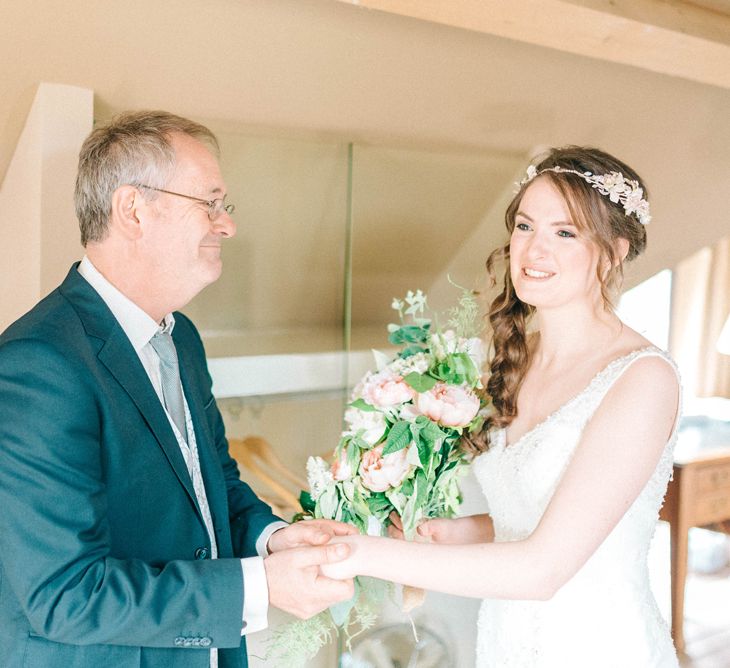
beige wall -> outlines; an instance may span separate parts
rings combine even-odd
[[[73,261],[79,258],[81,250],[72,197],[79,147],[91,128],[93,99],[92,91],[58,84],[40,84],[0,190],[0,217],[3,233],[3,242],[0,246],[0,331],[24,313],[61,281]]]

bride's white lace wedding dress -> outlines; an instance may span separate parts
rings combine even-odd
[[[671,471],[676,427],[649,481],[616,527],[576,575],[547,601],[484,600],[478,618],[477,667],[602,668],[662,668],[679,666],[668,628],[661,616],[650,588],[647,554]],[[634,361],[645,356],[661,356],[677,371],[669,357],[657,348],[647,347],[613,361],[593,379],[586,388],[513,444],[505,447],[505,430],[496,431],[490,449],[475,460],[474,471],[485,493],[497,542],[525,539],[537,526],[574,452],[584,428],[611,386]]]

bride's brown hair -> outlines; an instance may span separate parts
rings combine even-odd
[[[512,283],[509,264],[510,242],[490,253],[485,265],[494,286],[497,282],[495,266],[504,264],[503,289],[491,304],[487,314],[492,330],[490,373],[486,386],[486,393],[493,407],[480,432],[464,437],[464,447],[476,454],[488,450],[490,429],[507,427],[517,415],[517,397],[530,362],[530,352],[527,339],[527,327],[535,308],[518,299]],[[572,223],[597,246],[599,253],[596,273],[605,307],[610,309],[623,277],[622,258],[618,256],[616,241],[624,238],[629,245],[625,260],[630,261],[642,252],[646,245],[646,230],[634,214],[627,215],[621,203],[614,203],[606,196],[602,195],[580,176],[572,173],[546,171],[537,177],[549,180],[565,200]],[[550,149],[535,167],[537,172],[557,167],[600,175],[619,171],[625,178],[639,182],[647,199],[646,187],[634,170],[624,163],[599,149],[575,146]],[[506,231],[511,235],[515,225],[515,217],[529,182],[521,186],[505,212]]]

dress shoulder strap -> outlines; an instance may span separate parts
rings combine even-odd
[[[586,398],[590,405],[589,411],[591,415],[598,407],[608,392],[614,384],[633,363],[640,359],[647,357],[658,357],[664,360],[672,369],[676,375],[680,390],[679,404],[672,435],[676,432],[681,413],[682,395],[681,379],[678,367],[668,353],[654,346],[648,346],[633,351],[610,362],[602,371],[598,373],[589,386]]]

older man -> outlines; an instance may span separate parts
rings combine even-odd
[[[244,634],[264,628],[269,604],[305,617],[352,595],[352,582],[338,582],[319,576],[319,565],[346,557],[346,546],[326,544],[332,535],[351,532],[345,525],[325,521],[286,526],[240,481],[236,463],[229,457],[222,420],[213,397],[203,349],[197,330],[183,314],[174,313],[221,274],[221,241],[236,234],[216,156],[216,138],[203,126],[164,112],[127,113],[93,132],[81,149],[75,203],[87,256],[72,267],[64,283],[0,336],[0,666],[40,668],[240,667],[247,665]]]

